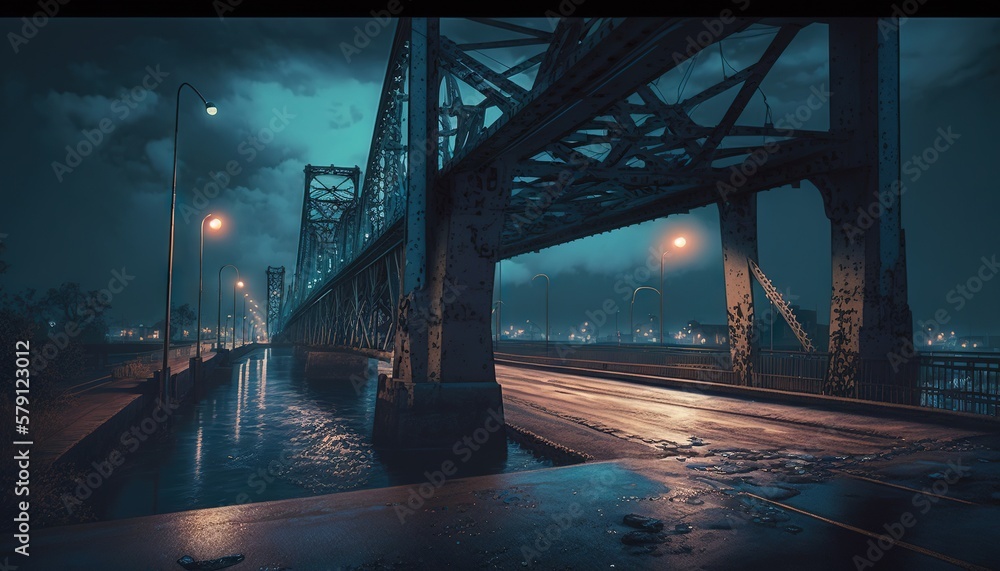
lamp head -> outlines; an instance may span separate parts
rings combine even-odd
[[[673,242],[675,246],[679,248],[683,248],[686,244],[687,242],[685,237],[681,236],[676,238]]]
[[[214,230],[217,230],[221,228],[222,224],[222,220],[216,217],[213,217],[209,223],[210,228]]]
[[[240,288],[244,287],[244,282],[240,281],[238,281],[236,285]]]
[[[216,106],[211,102],[206,102],[206,111],[209,115],[213,116],[217,114],[218,110]]]

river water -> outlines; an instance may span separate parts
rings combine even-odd
[[[205,384],[197,398],[186,402],[144,442],[140,443],[95,495],[93,507],[99,519],[113,519],[415,483],[427,481],[424,472],[439,468],[443,460],[452,460],[460,470],[456,477],[527,470],[553,466],[551,461],[537,457],[509,439],[507,459],[479,464],[475,455],[392,455],[372,448],[372,431],[377,383],[374,375],[358,390],[349,382],[306,380],[290,349],[268,349],[254,351],[234,364],[231,380]]]

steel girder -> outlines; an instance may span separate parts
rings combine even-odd
[[[285,286],[285,266],[277,267],[268,266],[266,273],[267,293],[266,325],[268,338],[275,334],[281,330],[282,303]]]
[[[710,41],[701,41],[707,25],[701,19],[595,18],[564,18],[551,30],[536,29],[500,20],[482,18],[465,21],[466,30],[450,30],[444,22],[437,57],[440,86],[436,159],[440,177],[503,159],[513,163],[513,185],[503,237],[503,258],[725,200],[732,193],[753,193],[833,171],[859,166],[855,154],[847,152],[845,139],[829,132],[787,128],[769,121],[750,123],[742,119],[749,101],[802,27],[815,24],[799,19],[764,20],[736,18],[713,31]],[[401,19],[393,41],[361,193],[349,214],[357,219],[357,245],[339,266],[342,271],[403,219],[410,161],[426,159],[427,141],[408,142],[404,122],[411,92],[427,86],[410,85],[407,74],[411,37],[410,19]],[[721,43],[745,33],[773,35],[754,62],[723,72],[717,81],[671,103],[657,87],[669,72],[695,66],[698,56],[723,58]],[[693,110],[710,101],[727,107],[719,120],[703,125],[692,117]],[[763,154],[767,157],[744,183],[730,185],[733,168]],[[340,272],[333,271],[308,299],[298,299],[298,308],[327,293]],[[315,256],[306,240],[298,255]],[[505,61],[501,53],[516,53]],[[481,26],[473,35],[471,25]]]
[[[295,276],[293,282],[293,306],[305,298],[326,277],[334,274],[340,260],[344,258],[346,251],[352,247],[352,238],[356,235],[357,217],[351,215],[351,209],[357,203],[360,178],[360,167],[317,166],[306,165],[304,169],[304,193],[299,245]]]
[[[402,245],[398,243],[372,262],[345,273],[327,288],[321,297],[313,301],[296,316],[295,320],[284,328],[281,335],[281,340],[308,345],[332,345],[368,349],[391,353],[395,332],[395,322],[399,291],[399,274],[402,263]]]

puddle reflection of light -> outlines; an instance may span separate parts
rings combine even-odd
[[[198,430],[196,438],[194,465],[194,476],[196,481],[200,479],[200,471],[202,463],[203,428],[201,420],[201,415],[199,412],[198,426]]]
[[[245,364],[240,364],[238,376],[238,384],[237,407],[235,422],[234,437],[235,441],[238,442],[240,434],[240,426],[242,418],[242,397],[244,382],[244,374]]]
[[[260,392],[258,400],[258,409],[264,409],[265,405],[267,382],[267,355],[265,352],[265,357],[260,362],[260,372],[259,376],[260,380]]]

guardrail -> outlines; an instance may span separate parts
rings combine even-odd
[[[150,375],[162,366],[163,352],[162,350],[146,352],[137,354],[131,359],[113,366],[112,377],[121,378]],[[196,345],[190,345],[171,349],[168,354],[168,359],[172,360],[179,358],[196,356]],[[202,345],[202,353],[211,352],[213,344],[205,341]]]
[[[993,353],[918,353],[915,358],[899,363],[882,360],[863,361],[854,396],[859,399],[878,402],[914,405],[1000,417],[1000,355]],[[729,353],[715,349],[685,348],[665,346],[649,347],[637,346],[552,344],[547,351],[542,343],[505,342],[498,347],[496,355],[542,365],[566,365],[598,371],[630,373],[738,385],[742,382],[731,370]],[[829,354],[780,351],[760,351],[754,364],[751,386],[794,393],[821,394],[829,362]]]

